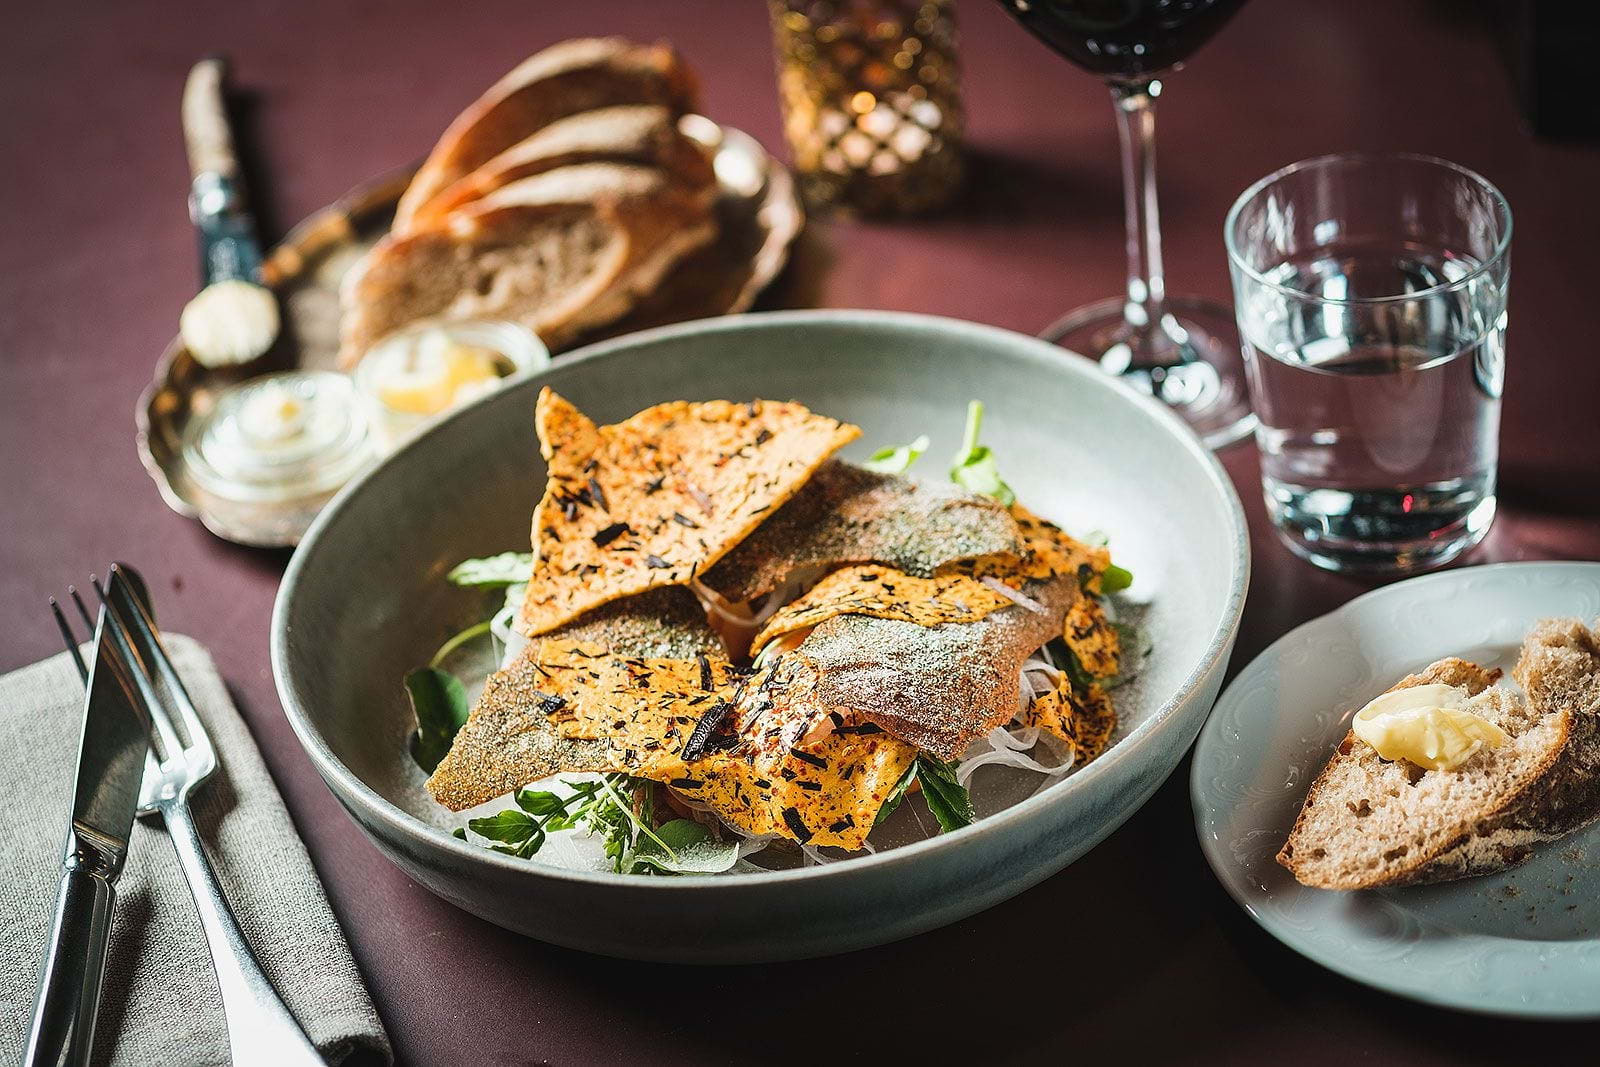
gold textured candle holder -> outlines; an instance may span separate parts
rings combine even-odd
[[[950,200],[961,184],[964,118],[959,85],[953,0],[770,0],[785,133],[803,194],[815,208],[844,207],[866,214],[905,214],[932,209]]]

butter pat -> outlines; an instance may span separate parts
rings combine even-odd
[[[419,333],[409,351],[399,350],[376,373],[376,392],[381,401],[396,412],[420,415],[436,415],[492,389],[501,376],[493,352],[457,343],[446,334],[436,330]]]
[[[1351,728],[1357,737],[1369,744],[1386,760],[1405,760],[1429,770],[1456,770],[1482,747],[1497,748],[1508,739],[1503,730],[1465,708],[1469,693],[1462,689],[1444,684],[1427,684],[1388,692],[1372,700],[1355,715]]]

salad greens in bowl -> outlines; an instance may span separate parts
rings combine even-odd
[[[289,566],[273,624],[273,666],[289,719],[332,791],[388,857],[435,893],[493,922],[545,940],[614,956],[707,962],[791,958],[846,950],[925,931],[998,902],[1069,864],[1128,817],[1176,766],[1214,701],[1242,608],[1249,557],[1240,504],[1214,459],[1172,415],[1069,353],[1006,331],[927,317],[867,312],[789,312],[689,323],[597,345],[455,414],[348,488],[319,519]],[[826,566],[794,546],[815,534],[800,492],[754,508],[774,543],[809,561],[747,603],[725,571],[760,559],[747,528],[706,550],[718,503],[693,485],[654,528],[633,513],[597,459],[562,489],[562,443],[543,439],[550,405],[571,403],[608,433],[680,401],[721,401],[731,422],[790,416],[795,442],[825,423],[833,439],[796,478],[816,498],[827,480],[870,485],[885,500],[959,502],[977,527],[1003,520],[1025,545],[986,555],[938,541],[950,558],[901,560],[923,530],[894,526],[889,548],[832,547]],[[578,539],[586,558],[638,550],[642,576],[692,604],[704,651],[685,661],[634,648],[614,656],[581,624],[609,592],[538,624],[559,552],[529,552],[534,505],[554,524],[602,523]],[[917,662],[916,639],[983,617],[1007,652]],[[833,685],[832,704],[783,697],[785,682],[802,666]],[[762,426],[746,445],[716,461],[753,462],[791,440]],[[654,545],[698,541],[706,558],[679,574],[670,551],[631,541],[664,528]],[[856,636],[851,662],[831,667],[824,637]],[[893,603],[856,585],[889,575],[903,590]],[[975,712],[960,694],[1010,685]],[[640,721],[668,723],[636,745]]]

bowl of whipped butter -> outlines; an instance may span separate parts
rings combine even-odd
[[[550,363],[549,351],[534,333],[515,323],[483,320],[422,325],[392,334],[370,347],[353,372],[354,387],[364,407],[375,449],[380,455],[393,452],[441,415],[501,387],[507,379],[542,369]]]
[[[301,369],[254,377],[230,384],[207,398],[184,428],[181,452],[186,500],[215,532],[243,544],[294,545],[329,499],[361,470],[400,447],[440,416],[497,389],[513,378],[549,365],[549,351],[531,331],[514,323],[485,320],[417,326],[384,338],[369,350],[350,376],[330,370]]]

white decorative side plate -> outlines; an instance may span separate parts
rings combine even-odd
[[[1450,654],[1509,669],[1526,630],[1539,617],[1600,615],[1600,563],[1552,562],[1489,565],[1424,576],[1379,589],[1296,629],[1274,643],[1231,682],[1199,737],[1192,766],[1191,793],[1202,849],[1227,890],[1265,930],[1303,955],[1357,981],[1424,1002],[1491,1014],[1554,1018],[1600,1018],[1600,822],[1540,849],[1530,862],[1510,872],[1440,885],[1351,893],[1304,889],[1274,860],[1317,773],[1345,732],[1352,713],[1403,675]]]

